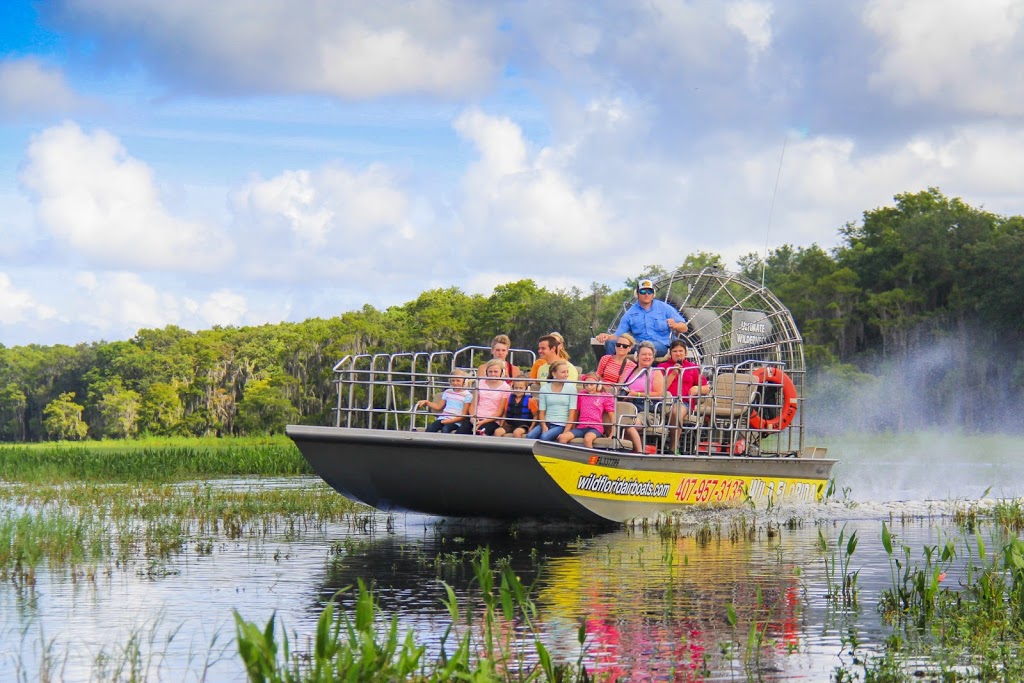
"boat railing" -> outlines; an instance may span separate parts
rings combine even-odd
[[[412,429],[416,427],[416,403],[421,399],[432,399],[435,394],[442,392],[459,373],[471,388],[476,379],[476,369],[490,349],[483,346],[467,346],[455,351],[410,352],[386,354],[354,354],[346,356],[333,367],[337,389],[337,403],[335,411],[335,425],[341,427],[358,427],[376,429]],[[510,349],[509,356],[528,360],[532,364],[535,356],[532,351],[525,349]]]
[[[802,411],[798,411],[794,420],[783,428],[753,427],[750,419],[754,412],[769,422],[784,409],[782,393],[759,381],[753,370],[770,367],[785,371],[785,364],[778,362],[750,359],[731,364],[696,365],[708,382],[710,393],[691,396],[656,396],[646,392],[630,400],[646,418],[637,425],[645,444],[654,444],[657,450],[668,453],[677,442],[681,452],[712,455],[785,455],[799,452],[803,445]],[[446,351],[349,355],[335,366],[338,398],[335,426],[409,431],[423,429],[437,416],[429,410],[416,408],[420,400],[435,400],[458,377],[470,391],[478,387],[477,369],[490,349],[478,346]],[[802,401],[803,377],[800,373],[790,377],[798,388],[798,401]],[[617,398],[624,385],[605,385]],[[526,350],[516,350],[524,354],[532,354]],[[565,380],[578,385],[579,381]]]
[[[756,371],[763,375],[779,375],[767,372],[769,368],[786,373],[786,366],[783,362],[751,359],[728,365],[724,364],[702,367],[711,389],[708,393],[681,399],[693,404],[681,426],[682,438],[688,449],[699,454],[724,455],[792,455],[800,452],[803,444],[803,432],[802,411],[798,411],[789,424],[773,420],[786,408],[781,386],[762,381]],[[794,385],[802,387],[804,376],[800,373],[793,377]],[[759,418],[759,425],[752,424],[754,417]]]

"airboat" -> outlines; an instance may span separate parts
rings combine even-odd
[[[592,447],[529,439],[425,432],[425,426],[437,416],[417,409],[418,401],[441,393],[457,370],[474,374],[488,347],[472,346],[453,351],[362,354],[348,355],[334,366],[338,402],[333,426],[288,425],[286,431],[319,477],[344,496],[384,511],[405,511],[450,518],[563,520],[598,524],[657,518],[687,507],[818,501],[824,498],[834,464],[824,448],[805,445],[804,403],[805,366],[802,340],[791,314],[771,292],[740,274],[705,268],[698,272],[675,272],[654,280],[656,295],[684,313],[688,321],[688,355],[708,381],[711,393],[693,397],[684,420],[665,420],[676,398],[646,397],[641,435],[647,452],[634,454],[621,431],[636,422],[636,406],[620,401],[606,438],[597,440]],[[528,367],[534,360],[532,349],[512,349],[512,363]],[[612,331],[632,304],[626,301],[610,327]],[[594,339],[595,356],[604,351]]]

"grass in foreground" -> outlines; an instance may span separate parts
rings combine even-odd
[[[341,611],[336,617],[333,602],[328,604],[320,616],[313,642],[304,651],[292,648],[299,638],[287,636],[282,626],[280,635],[273,615],[263,628],[235,613],[238,649],[250,681],[291,683],[339,681],[380,682],[402,681],[439,682],[456,681],[537,681],[564,682],[592,680],[583,664],[586,630],[581,626],[578,635],[580,653],[575,665],[555,662],[540,638],[536,624],[537,610],[528,590],[507,564],[496,572],[491,569],[489,550],[484,547],[472,562],[475,579],[483,606],[483,614],[474,616],[474,608],[462,609],[452,588],[444,583],[447,595],[445,602],[451,622],[441,639],[441,656],[435,659],[425,657],[426,647],[417,643],[412,631],[399,636],[397,616],[385,621],[371,593],[360,579],[353,616]]]

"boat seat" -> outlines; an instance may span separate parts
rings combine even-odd
[[[626,401],[616,401],[614,421],[616,427],[612,437],[599,437],[594,440],[594,447],[609,450],[632,450],[631,442],[623,438],[622,431],[628,427],[636,426],[637,408],[634,404]],[[570,443],[580,445],[584,443],[584,438],[574,438]]]
[[[707,444],[708,452],[713,453],[714,444],[730,444],[745,435],[749,436],[749,419],[750,407],[757,401],[758,387],[758,380],[752,373],[721,372],[714,378],[712,393],[697,397],[695,409],[685,417],[685,424],[695,427],[695,442],[700,449],[700,444]]]
[[[697,397],[697,404],[687,419],[702,417],[729,420],[734,422],[746,416],[756,396],[758,381],[754,375],[749,373],[741,373],[723,372],[716,375],[711,393],[707,395]]]
[[[659,452],[665,452],[667,441],[670,435],[670,428],[667,423],[665,412],[666,403],[662,401],[653,402],[649,411],[638,411],[638,416],[643,416],[645,424],[640,424],[637,428],[641,430],[641,435],[645,443],[655,442]]]

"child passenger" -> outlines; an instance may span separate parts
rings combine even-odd
[[[596,438],[605,436],[605,428],[604,415],[610,415],[610,422],[614,422],[615,406],[615,400],[613,396],[602,392],[597,375],[585,375],[582,379],[582,393],[579,394],[577,402],[579,414],[578,425],[570,430],[562,433],[558,438],[559,443],[568,443],[575,438],[584,438],[584,447],[591,448]]]
[[[512,382],[512,389],[506,405],[504,425],[495,431],[495,436],[501,436],[510,432],[514,438],[523,438],[534,425],[534,415],[530,407],[531,397],[528,391],[528,384],[526,380],[517,379]]]
[[[417,408],[427,406],[436,411],[441,411],[440,415],[427,427],[426,432],[433,432],[470,434],[472,430],[470,411],[472,403],[472,393],[464,388],[467,373],[460,369],[454,369],[450,381],[450,387],[443,392],[439,401],[421,400],[417,402]]]
[[[583,438],[585,447],[592,448],[597,437],[605,436],[605,426],[604,416],[608,414],[611,425],[608,435],[613,437],[617,427],[614,423],[615,419],[615,396],[605,392],[599,376],[591,373],[583,378],[583,392],[578,396],[579,425],[569,432],[565,432],[558,437],[559,443],[568,443],[574,438]],[[634,452],[642,452],[642,444],[639,432],[635,427],[631,426],[625,429],[626,436],[631,442]]]
[[[490,436],[495,435],[503,418],[510,390],[510,385],[501,378],[505,369],[505,360],[493,359],[484,364],[485,376],[478,387],[474,413],[475,429],[476,434]]]

